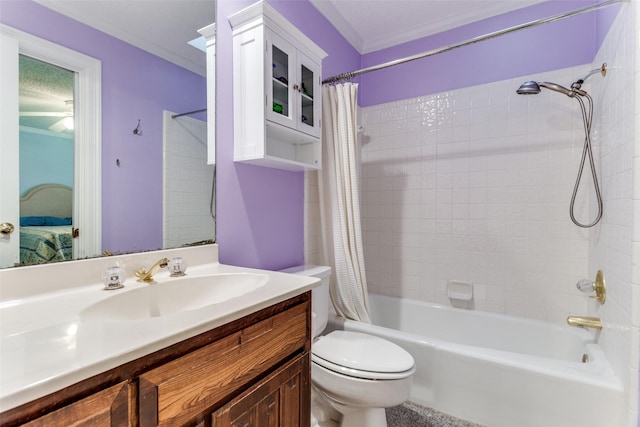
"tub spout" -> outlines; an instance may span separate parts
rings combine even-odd
[[[568,316],[567,319],[567,323],[572,326],[578,326],[587,328],[591,328],[601,330],[602,328],[602,324],[601,319],[596,317],[580,316]]]

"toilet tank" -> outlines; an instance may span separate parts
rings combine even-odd
[[[321,284],[312,290],[312,338],[318,336],[325,328],[327,324],[328,318],[330,299],[330,292],[329,287],[331,271],[331,267],[305,264],[285,269],[280,271],[287,273],[313,277],[321,279]]]

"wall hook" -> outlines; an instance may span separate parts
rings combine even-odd
[[[141,136],[142,134],[142,130],[140,129],[141,121],[142,120],[138,119],[138,123],[136,128],[133,130],[133,134],[136,135]]]

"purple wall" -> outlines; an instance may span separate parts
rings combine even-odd
[[[127,252],[162,248],[162,110],[185,112],[206,107],[206,82],[205,78],[57,13],[29,0],[12,1],[0,0],[0,22],[96,58],[102,61],[102,158],[103,248],[116,252]],[[132,131],[137,125],[141,119],[142,136],[134,136]],[[121,167],[116,167],[116,159],[120,159]]]
[[[368,106],[471,86],[583,64],[591,62],[619,7],[605,9],[599,13],[589,13],[520,31],[405,64],[361,76],[360,106]],[[362,60],[363,68],[465,41],[478,36],[591,5],[594,1],[562,1],[554,0],[481,21],[391,48],[363,55]]]
[[[220,245],[220,259],[222,263],[270,269],[279,269],[302,263],[304,258],[303,201],[304,174],[283,171],[233,162],[232,39],[228,16],[252,4],[254,0],[220,0],[217,5],[216,61],[217,65],[217,178],[218,182],[217,207],[217,238]],[[323,63],[323,75],[331,75],[359,67],[360,56],[307,0],[271,0],[267,2],[329,54]]]

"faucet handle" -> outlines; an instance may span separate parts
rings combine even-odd
[[[594,282],[593,282],[588,279],[581,279],[583,280],[579,280],[576,284],[577,289],[581,291],[582,292],[592,292],[594,289]]]
[[[187,264],[182,257],[176,257],[171,259],[168,263],[168,267],[171,277],[184,276],[186,273]]]
[[[577,282],[576,285],[577,289],[583,292],[591,292],[595,291],[596,295],[589,296],[592,298],[596,299],[600,304],[604,304],[606,300],[606,287],[602,270],[598,270],[596,276],[595,283],[587,279],[583,279]]]
[[[113,266],[106,269],[102,276],[102,280],[105,286],[103,289],[106,290],[112,290],[119,289],[124,287],[125,275],[125,271],[123,267],[117,266]]]

